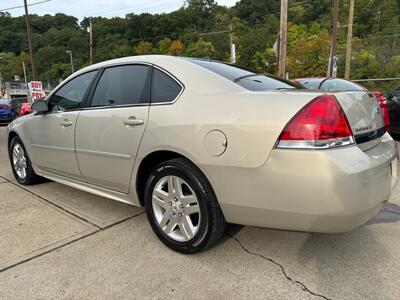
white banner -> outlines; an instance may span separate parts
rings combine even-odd
[[[31,95],[32,101],[35,101],[45,96],[45,94],[43,91],[42,82],[40,81],[32,81],[28,83],[30,95]]]

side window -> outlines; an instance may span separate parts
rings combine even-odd
[[[151,67],[143,65],[126,65],[122,66],[106,68],[102,75],[95,90],[91,104],[92,107],[110,106],[117,105],[128,105],[133,104],[148,103],[150,99],[150,75]]]
[[[154,69],[153,73],[152,88],[152,103],[168,102],[172,102],[179,94],[181,92],[182,88],[177,82],[165,73],[155,68]]]
[[[49,104],[51,111],[63,111],[75,109],[80,108],[82,102],[86,92],[90,84],[96,75],[97,70],[80,75],[71,80],[61,87],[51,98]]]

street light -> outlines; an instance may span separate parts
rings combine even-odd
[[[66,50],[66,53],[69,54],[70,58],[71,68],[73,74],[74,72],[74,67],[73,60],[72,51],[70,50]]]

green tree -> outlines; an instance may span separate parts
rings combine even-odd
[[[291,77],[316,76],[324,75],[326,72],[329,54],[330,44],[330,37],[328,31],[320,27],[318,24],[315,23],[308,28],[304,25],[291,25],[288,31],[288,57],[287,68]]]
[[[149,54],[153,53],[153,50],[152,43],[144,41],[140,41],[138,45],[134,47],[134,53],[137,55],[142,55]]]
[[[187,47],[185,51],[185,55],[192,57],[208,58],[212,58],[215,51],[214,47],[211,42],[207,42],[203,40],[205,39],[199,38],[196,42],[191,44]]]

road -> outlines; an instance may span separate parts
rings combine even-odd
[[[141,209],[112,201],[51,182],[29,187],[19,186],[13,178],[7,158],[5,128],[0,128],[0,299],[157,299],[173,297],[177,299],[345,299],[400,299],[400,193],[397,189],[388,204],[371,222],[349,233],[333,235],[281,231],[250,227],[230,226],[227,235],[217,246],[206,252],[187,256],[172,252],[160,243],[151,231],[145,215]]]

